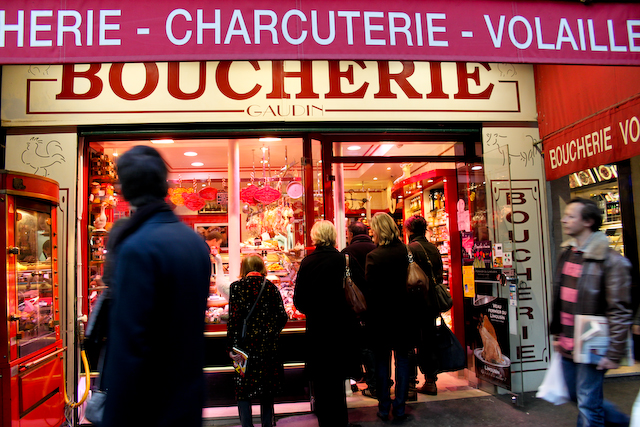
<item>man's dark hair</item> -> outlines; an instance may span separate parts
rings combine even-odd
[[[151,147],[145,146],[136,146],[131,149],[120,156],[117,163],[117,170],[123,196],[132,206],[139,207],[149,203],[164,199],[167,193],[168,189],[167,177],[168,171],[165,163],[158,151]]]
[[[369,227],[363,223],[359,221],[356,221],[349,224],[348,229],[352,234],[353,236],[360,235],[368,235],[368,233]]]
[[[600,209],[595,202],[589,199],[581,198],[575,198],[570,200],[567,205],[575,203],[579,203],[583,205],[581,212],[582,219],[586,221],[593,220],[593,223],[590,228],[594,232],[599,230],[603,222],[602,213]]]
[[[222,235],[219,231],[215,230],[214,230],[207,232],[206,239],[207,241],[214,240],[223,240],[223,236]]]
[[[415,215],[410,217],[405,221],[404,226],[407,231],[412,235],[425,236],[427,228],[427,223],[424,217],[419,215]]]

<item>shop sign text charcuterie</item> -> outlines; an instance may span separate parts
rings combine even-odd
[[[51,64],[58,63],[285,59],[308,60],[327,59],[461,61],[640,65],[640,5],[629,3],[599,3],[586,5],[580,2],[550,1],[462,0],[453,2],[445,0],[423,1],[401,0],[390,2],[379,0],[336,1],[286,0],[276,2],[240,0],[211,2],[180,0],[103,1],[97,0],[4,1],[0,7],[0,64]]]

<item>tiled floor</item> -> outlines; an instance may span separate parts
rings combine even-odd
[[[469,386],[468,381],[464,378],[459,377],[458,373],[447,373],[443,374],[439,374],[437,383],[438,389],[438,396],[430,396],[422,394],[417,394],[417,403],[443,400],[458,399],[473,397],[486,396],[487,393]],[[220,425],[228,425],[229,419],[238,418],[237,407],[232,406],[230,407],[206,408],[203,413],[205,419],[210,419],[206,426],[216,426],[215,419],[220,419]],[[311,411],[309,402],[299,402],[297,403],[276,404],[275,407],[276,414],[281,415],[303,414]],[[347,404],[349,408],[376,407],[378,400],[364,396],[360,392],[356,392],[347,397]],[[253,405],[253,411],[254,417],[259,416],[259,405]],[[366,388],[366,384],[358,384],[358,388]],[[418,388],[422,385],[421,381],[418,385]]]

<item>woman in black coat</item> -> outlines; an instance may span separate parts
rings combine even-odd
[[[379,246],[369,253],[366,258],[365,273],[368,291],[368,319],[373,335],[379,338],[373,342],[376,362],[378,393],[378,417],[387,421],[393,405],[393,416],[397,419],[406,419],[405,406],[409,385],[409,355],[414,346],[417,332],[411,318],[410,301],[406,289],[408,258],[407,249],[400,239],[400,233],[394,219],[386,213],[379,212],[373,216],[371,224],[374,242]],[[395,400],[390,399],[390,384],[391,354],[394,350],[395,366]]]
[[[240,419],[243,427],[252,427],[252,417],[251,398],[258,398],[261,406],[261,425],[268,427],[272,426],[274,397],[282,389],[283,365],[278,353],[278,338],[288,319],[279,290],[273,283],[266,279],[267,270],[261,256],[251,255],[244,258],[241,265],[241,273],[242,279],[231,284],[227,341],[229,356],[236,362],[241,362],[241,356],[232,349],[239,348],[249,355],[245,375],[236,372],[234,379]],[[243,324],[254,304],[255,308],[248,319],[245,339],[241,335]],[[264,291],[259,292],[264,284]]]
[[[343,287],[343,279],[346,266],[344,256],[335,247],[337,234],[334,225],[329,221],[322,220],[315,223],[311,231],[311,237],[316,249],[303,259],[298,272],[294,296],[294,302],[297,309],[306,315],[306,368],[313,386],[313,393],[315,400],[315,411],[320,427],[336,427],[349,426],[346,403],[345,381],[348,376],[349,367],[357,360],[357,351],[353,337],[356,326],[356,317],[347,304]]]

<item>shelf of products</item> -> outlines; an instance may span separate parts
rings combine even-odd
[[[90,193],[87,200],[90,217],[89,221],[88,280],[87,294],[88,298],[88,314],[90,314],[101,293],[108,287],[102,280],[104,273],[104,263],[107,250],[106,250],[109,234],[108,230],[114,221],[114,216],[113,212],[118,203],[118,199],[114,185],[117,181],[115,162],[107,155],[98,151],[91,150],[89,162],[90,186]]]
[[[449,277],[451,269],[450,254],[449,227],[449,216],[444,207],[444,198],[437,190],[430,194],[431,202],[430,204],[433,208],[427,215],[426,219],[429,232],[429,240],[437,246],[442,258],[443,264],[443,283],[449,287]]]
[[[256,246],[253,241],[241,243],[241,251],[242,255],[255,254],[261,254],[268,271],[267,278],[278,287],[282,297],[284,306],[290,320],[302,320],[306,317],[296,309],[293,303],[294,286],[299,264],[303,257],[303,248],[299,247],[289,251],[285,251],[275,244],[269,241],[262,242]],[[205,321],[209,324],[217,324],[226,323],[228,319],[228,302],[219,288],[228,284],[228,276],[218,276],[213,279],[209,297]]]
[[[18,331],[16,335],[19,341],[19,352],[21,353],[35,343],[49,336],[52,343],[55,339],[53,319],[53,293],[51,260],[47,262],[27,263],[17,263],[17,300],[18,304],[15,316],[18,318]]]
[[[580,197],[593,200],[597,204],[601,211],[603,218],[603,223],[600,229],[609,236],[610,243],[610,247],[624,255],[624,244],[622,232],[620,199],[617,180],[613,174],[607,175],[608,180],[605,182],[593,182],[583,187],[572,186],[571,198]],[[615,168],[611,167],[605,170],[601,167],[590,171],[591,175],[595,175],[595,171],[600,169],[604,171],[608,170],[615,171]]]

